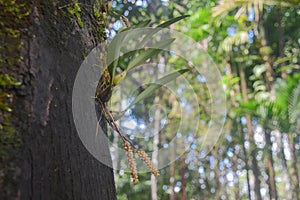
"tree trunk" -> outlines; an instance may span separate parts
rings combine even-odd
[[[275,175],[274,165],[274,161],[272,151],[271,133],[271,129],[270,131],[267,127],[265,130],[266,141],[267,155],[266,163],[267,161],[267,167],[268,181],[269,189],[270,199],[274,199],[277,200],[278,198],[276,186]]]
[[[160,122],[160,110],[158,107],[155,111],[154,118],[154,129],[153,144],[152,161],[155,167],[157,168],[158,164],[158,150],[159,140]],[[152,200],[156,200],[158,199],[157,194],[157,179],[152,173],[151,175],[151,194]],[[160,102],[160,97],[156,97],[155,100],[155,104],[159,104]]]
[[[218,155],[218,147],[216,146],[215,145],[211,151],[211,153],[214,159],[213,164],[213,171],[215,174],[214,178],[215,184],[215,199],[217,200],[221,198],[222,194],[223,187],[222,189],[220,181],[221,173],[219,167],[219,159],[220,157]]]
[[[272,152],[272,143],[270,139],[270,135],[271,133],[269,129],[265,127],[265,131],[266,145],[268,149],[267,162],[267,168],[268,176],[269,188],[270,198],[273,199],[278,199],[278,198],[275,179],[274,162]],[[273,91],[275,78],[274,77],[274,72],[272,66],[273,66],[272,61],[272,59],[269,52],[260,52],[262,59],[263,60],[266,67],[265,77],[266,83],[266,91],[271,93]],[[261,46],[263,47],[267,47],[267,43],[264,26],[263,25],[263,19],[259,24],[261,40]],[[264,119],[267,120],[269,119]]]
[[[109,200],[116,199],[116,194],[112,169],[96,160],[84,147],[75,129],[72,114],[72,90],[77,70],[86,55],[97,42],[88,29],[88,25],[92,24],[91,18],[86,17],[82,29],[78,26],[65,9],[58,9],[58,4],[62,5],[62,2],[46,1],[31,1],[32,10],[28,35],[24,39],[22,68],[28,69],[24,77],[21,88],[16,97],[14,110],[21,130],[24,144],[21,149],[20,156],[21,177],[20,178],[19,191],[21,199],[86,199],[90,200],[94,199]],[[105,123],[102,119],[101,127],[106,130]],[[102,148],[109,154],[108,145]]]
[[[248,131],[250,145],[250,149],[252,149],[250,154],[252,158],[253,173],[255,180],[254,186],[255,198],[257,200],[262,200],[261,194],[260,191],[261,186],[260,179],[260,172],[256,156],[256,153],[254,148],[255,144],[253,131],[252,124],[251,116],[248,114],[246,114],[247,131]],[[243,101],[245,102],[249,102],[248,101],[247,85],[246,82],[245,73],[243,69],[240,69],[241,89],[243,97]]]
[[[242,125],[241,122],[237,123],[235,122],[234,126],[238,127],[237,128],[237,131],[242,134],[241,137],[242,148],[242,152],[244,156],[245,165],[246,173],[247,190],[248,194],[248,199],[252,199],[251,196],[252,196],[251,193],[250,181],[250,177],[249,170],[250,172],[249,162],[248,153],[246,149],[245,144],[246,139],[245,138],[245,134],[242,129]],[[238,175],[237,178],[238,180]]]
[[[297,160],[296,153],[294,145],[295,145],[293,134],[294,133],[289,133],[289,144],[291,155],[291,159],[292,163],[291,168],[292,181],[293,187],[293,199],[298,200],[300,199],[299,194],[299,176],[297,164]]]
[[[186,155],[182,155],[181,159],[180,163],[181,161],[180,177],[181,181],[180,196],[180,200],[185,200],[187,199],[186,194],[186,180],[185,176],[186,170],[186,165],[185,163]]]
[[[248,198],[251,199],[251,192],[250,181],[249,170],[248,155],[245,145],[245,141],[244,137],[245,135],[244,132],[242,136],[243,146],[242,144],[243,148],[241,149],[243,149],[245,164],[246,172],[247,188],[248,194]],[[239,128],[240,130],[240,125]]]
[[[292,179],[289,172],[289,168],[288,167],[286,158],[284,150],[284,134],[281,132],[279,132],[280,136],[279,138],[280,144],[280,150],[282,165],[284,173],[285,171],[286,177],[286,183],[285,188],[286,196],[287,200],[293,200],[291,192],[290,194],[291,188],[291,179]]]
[[[175,183],[175,167],[176,151],[176,140],[173,141],[175,142],[170,144],[171,152],[171,161],[174,161],[170,163],[170,184],[169,182],[170,186],[170,200],[174,200],[176,199],[176,195],[174,191]]]
[[[284,34],[284,30],[282,26],[282,13],[281,8],[282,7],[278,6],[277,11],[277,15],[278,31],[278,45],[279,57],[282,58],[284,57],[285,38]],[[284,79],[286,79],[287,75],[286,71],[282,71],[281,73],[281,77]],[[279,66],[283,66],[287,63],[284,63]]]

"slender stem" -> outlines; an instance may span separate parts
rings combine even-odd
[[[114,118],[113,117],[105,104],[106,103],[101,102],[100,104],[101,108],[105,115],[106,120],[108,123],[113,129],[115,131],[118,133],[124,142],[126,141],[130,143],[131,146],[135,149],[137,149],[133,143],[129,140],[127,139],[125,135],[123,135],[115,122]]]

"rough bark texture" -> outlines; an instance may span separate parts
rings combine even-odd
[[[22,48],[22,55],[24,59],[21,65],[22,73],[22,85],[16,93],[14,111],[16,122],[15,126],[20,127],[22,134],[23,143],[19,155],[20,159],[19,163],[21,175],[17,187],[19,188],[16,195],[17,199],[73,199],[86,199],[91,200],[95,199],[108,200],[116,199],[116,194],[112,169],[104,165],[94,158],[85,148],[77,135],[72,116],[72,89],[77,71],[86,54],[98,43],[88,29],[92,19],[87,16],[84,20],[84,27],[80,28],[66,10],[58,8],[58,2],[52,1],[31,1],[32,12],[28,24],[28,34],[23,37],[24,44]],[[100,125],[105,129],[105,122]],[[60,0],[59,4],[67,4]],[[13,199],[11,196],[6,199]]]

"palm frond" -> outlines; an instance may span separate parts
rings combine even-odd
[[[289,121],[291,124],[295,124],[297,120],[298,115],[300,115],[300,81],[298,84],[293,90],[290,97],[288,108],[289,116],[290,116]]]
[[[233,35],[226,37],[222,43],[221,43],[219,47],[219,51],[223,51],[228,52],[232,51],[232,49],[235,45],[236,46],[247,43],[248,41],[248,33],[245,31],[240,31]]]
[[[218,5],[213,8],[213,15],[214,17],[221,16],[225,16],[230,12],[238,8],[243,8],[238,13],[242,14],[241,11],[248,11],[249,14],[253,9],[255,16],[255,20],[258,21],[263,10],[264,5],[273,6],[277,6],[286,7],[295,6],[295,2],[294,4],[293,1],[270,0],[218,0]]]

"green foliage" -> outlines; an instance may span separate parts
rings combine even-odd
[[[179,76],[189,71],[189,69],[184,69],[177,71],[163,77],[164,78],[159,79],[154,83],[153,84],[149,84],[144,91],[137,95],[135,98],[125,110],[125,111],[127,110],[140,101],[148,97],[154,93],[154,91],[175,79]]]
[[[240,31],[234,35],[226,37],[221,44],[220,47],[219,46],[221,52],[223,51],[227,52],[231,52],[234,46],[239,46],[247,43],[248,41],[248,35],[247,31]]]
[[[121,175],[119,174],[118,173],[116,183],[117,181],[119,186],[117,194],[118,195],[118,199],[123,200],[137,199],[144,200],[148,200],[150,195],[150,173],[139,173],[139,180],[144,184],[138,184],[133,187],[128,181],[130,179],[130,175],[129,173],[125,173]]]
[[[116,58],[108,67],[108,71],[110,75],[110,87],[114,87],[118,84],[125,78],[127,73],[131,70],[139,66],[147,61],[147,60],[156,56],[171,44],[175,40],[171,38],[163,41],[159,41],[155,44],[151,45],[151,48],[147,49],[139,49],[128,53],[124,55],[120,58],[117,57],[121,47],[118,44],[123,42],[123,40],[135,37],[134,35],[127,35],[132,32],[127,32],[121,31],[121,36],[116,36],[111,42],[110,48],[108,51],[108,57]],[[169,20],[159,25],[158,24],[158,28],[150,30],[143,38],[139,45],[143,45],[144,44],[151,39],[154,34],[161,30],[160,28],[165,28],[178,21],[188,17],[188,15],[184,15]],[[145,20],[134,27],[141,28],[149,24],[149,20]],[[117,66],[120,66],[121,62],[123,66],[122,71],[117,74]],[[167,76],[164,80],[169,80]],[[151,90],[151,94],[155,91]],[[126,60],[130,62],[126,62],[123,61]],[[130,107],[134,105],[132,103]],[[133,29],[129,27],[128,29]],[[150,90],[147,90],[148,93]]]
[[[81,7],[79,5],[78,0],[75,0],[72,4],[67,7],[67,11],[72,15],[76,17],[77,22],[80,28],[83,28],[82,15]],[[96,12],[96,16],[98,14],[100,14]]]
[[[89,27],[89,31],[93,29],[97,33],[95,35],[98,40],[102,42],[106,39],[106,35],[104,34],[105,30],[104,30],[107,25],[107,12],[110,12],[109,4],[106,4],[101,1],[103,0],[98,0],[94,1],[92,8],[90,9],[91,6],[81,3],[77,0],[75,0],[70,3],[64,6],[61,6],[60,9],[65,8],[66,8],[68,13],[73,17],[71,18],[75,18],[76,22],[80,28],[83,28],[84,24],[84,18],[86,17],[87,13],[88,12],[92,12],[92,14],[88,13],[88,17],[92,18],[92,25],[90,24],[86,24],[89,26],[96,26],[94,27]],[[89,9],[84,9],[84,8],[88,8]]]
[[[171,39],[161,42],[160,40],[149,49],[141,49],[130,52],[122,56],[122,58],[119,57],[118,52],[120,51],[118,43],[122,43],[125,38],[128,39],[127,36],[121,37],[116,36],[111,42],[110,47],[114,48],[108,50],[108,57],[111,57],[115,59],[108,67],[108,71],[110,75],[110,88],[117,85],[112,83],[120,83],[122,78],[123,80],[130,69],[131,70],[136,67],[147,61],[147,60],[156,56],[165,48],[171,44],[175,40]],[[166,21],[160,24],[154,29],[147,34],[140,43],[140,46],[142,46],[151,39],[154,34],[158,32],[161,28],[165,28],[189,16],[190,15],[181,15],[183,16],[176,17]],[[145,20],[135,25],[127,28],[120,31],[121,35],[124,31],[136,28],[144,28],[150,24],[151,20]],[[118,66],[122,66],[122,69],[117,69]],[[131,35],[130,38],[135,37]],[[126,62],[130,60],[130,62]]]
[[[298,117],[299,119],[300,113],[300,76],[299,74],[295,74],[292,76],[288,76],[287,80],[285,81],[282,80],[278,82],[279,87],[278,88],[276,94],[276,98],[275,105],[277,109],[278,121],[279,128],[283,131],[287,133],[293,132],[295,127]]]
[[[190,17],[190,27],[188,27],[188,31],[189,35],[197,41],[201,39],[203,39],[207,37],[211,34],[212,29],[211,16],[211,10],[209,9],[199,9],[195,14]]]
[[[187,17],[189,17],[189,15],[184,15],[182,16],[176,17],[165,22],[159,25],[158,24],[158,28],[165,28],[183,19]]]
[[[152,57],[156,56],[158,54],[164,49],[170,45],[175,39],[167,39],[167,40],[160,42],[157,44],[153,45],[153,48],[146,50],[144,50],[140,51],[138,55],[130,61],[126,69],[127,71],[131,70],[136,67],[144,63],[149,59]]]
[[[174,8],[182,8],[182,13],[189,13],[191,17],[177,28],[201,43],[206,45],[208,52],[220,68],[228,99],[228,117],[224,129],[225,133],[213,150],[215,154],[211,153],[204,159],[198,159],[202,149],[189,150],[195,155],[188,155],[186,160],[180,164],[176,162],[175,173],[171,176],[170,165],[164,169],[163,180],[158,181],[160,199],[170,199],[170,177],[174,178],[174,182],[182,189],[181,180],[186,182],[185,188],[188,194],[188,199],[228,199],[249,199],[246,189],[247,185],[246,172],[250,172],[250,186],[249,191],[253,195],[254,181],[253,176],[256,172],[262,174],[257,176],[262,180],[269,171],[261,166],[258,172],[254,171],[251,164],[253,157],[257,158],[258,165],[265,166],[267,150],[272,149],[273,159],[276,172],[276,183],[280,200],[287,198],[285,189],[280,187],[289,181],[292,185],[291,180],[283,180],[284,175],[289,176],[293,160],[284,160],[287,154],[280,151],[286,151],[288,145],[293,146],[283,139],[286,133],[297,133],[296,126],[299,126],[300,95],[299,76],[299,11],[298,13],[299,3],[293,0],[283,2],[278,0],[266,1],[232,1],[228,0],[219,2],[213,1],[171,1],[169,6],[174,9],[169,12],[177,13]],[[201,115],[200,123],[205,125],[210,119],[210,114],[204,111],[210,108],[210,99],[203,86],[206,82],[201,83],[194,81],[189,82],[195,87],[195,93],[199,94],[199,104],[205,109],[192,112]],[[168,117],[168,123],[173,124],[163,130],[160,146],[175,135],[171,134],[177,131],[175,124],[181,120],[176,115],[176,108],[172,114],[173,118]],[[247,98],[243,98],[240,77],[241,71],[245,72],[246,92]],[[187,63],[174,56],[168,62],[179,68]],[[149,198],[149,192],[144,194],[130,193],[127,197],[131,199]],[[250,116],[254,141],[250,142],[251,138],[248,134],[248,116]],[[138,103],[131,111],[144,112],[150,107],[144,98],[145,109],[138,108]],[[266,130],[271,137],[271,145],[266,143]],[[288,173],[282,171],[284,162],[287,162]],[[181,167],[187,167],[183,178],[180,174]],[[293,134],[295,138],[295,144],[298,145],[299,139],[299,134]],[[279,33],[279,22],[283,29],[283,39]],[[173,105],[166,104],[165,109],[173,110]],[[234,175],[234,180],[229,182],[227,175]],[[268,191],[268,185],[264,183],[260,186]],[[267,79],[266,73],[271,71],[271,79]],[[127,193],[128,187],[125,191],[121,186],[120,191]],[[179,198],[180,194],[175,192],[175,198]],[[129,61],[121,64],[129,63],[133,55],[131,53]],[[132,17],[135,19],[144,16],[140,15]],[[284,46],[279,45],[282,39]],[[192,98],[187,95],[183,98]],[[168,189],[162,191],[163,187]],[[300,150],[295,150],[297,154]]]
[[[92,20],[95,25],[94,24],[93,31],[97,32],[96,33],[96,38],[100,41],[98,42],[103,42],[106,40],[107,36],[105,30],[108,26],[107,13],[102,11],[103,5],[104,7],[102,0],[97,0],[94,2],[93,9],[93,15],[94,19]]]

